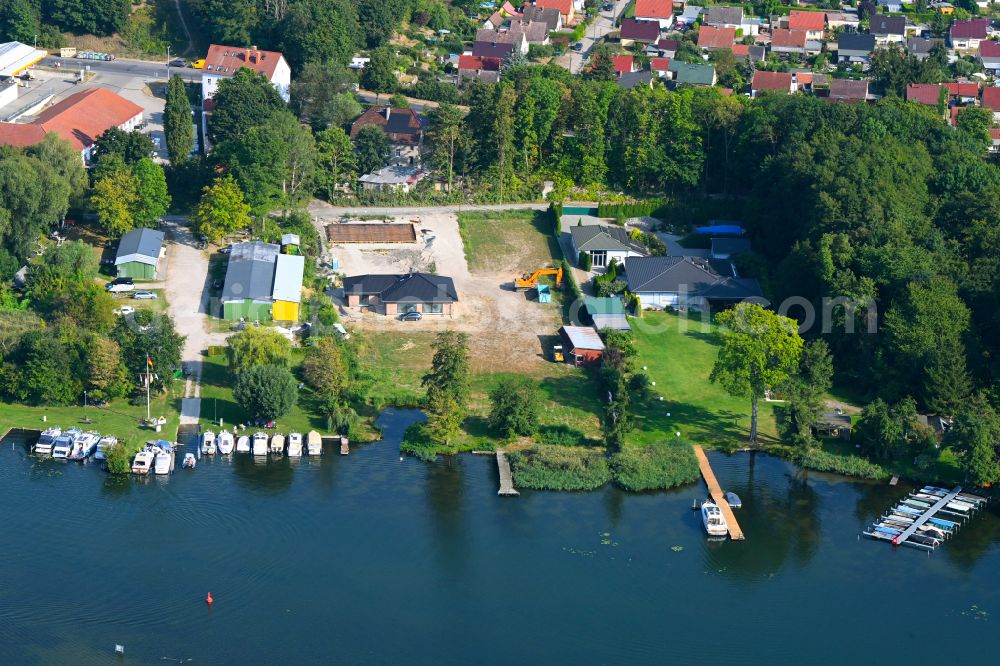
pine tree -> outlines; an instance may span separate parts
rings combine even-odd
[[[187,160],[194,147],[194,126],[192,122],[192,112],[183,81],[180,76],[175,75],[169,80],[163,117],[166,148],[172,163],[176,164]]]
[[[925,370],[924,387],[924,401],[928,409],[934,413],[949,416],[955,414],[971,393],[972,387],[966,363],[964,347],[959,340],[952,343],[945,343],[931,358]]]

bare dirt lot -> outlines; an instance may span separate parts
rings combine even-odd
[[[473,257],[476,270],[470,271],[457,217],[451,213],[421,213],[417,244],[378,245],[374,244],[346,244],[327,247],[327,257],[339,260],[339,271],[345,275],[426,271],[450,277],[454,280],[459,299],[452,316],[425,316],[422,320],[405,322],[353,308],[348,309],[349,324],[367,330],[410,332],[416,331],[459,330],[469,333],[475,364],[480,371],[523,371],[543,361],[561,323],[559,302],[538,303],[533,292],[515,292],[512,285],[515,275],[535,269],[542,258],[552,259],[544,235],[536,231],[529,221],[517,220],[527,227],[521,239],[513,238],[502,213],[498,210],[495,225],[503,225],[503,247],[486,244],[482,251],[489,253],[494,261],[484,261],[478,256]],[[404,222],[417,218],[413,214],[385,218],[395,222]],[[493,224],[494,220],[482,220],[480,224]]]

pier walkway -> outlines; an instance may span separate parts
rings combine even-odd
[[[496,457],[498,466],[500,485],[497,495],[506,496],[518,496],[519,492],[514,488],[510,466],[505,451],[497,450]]]
[[[730,506],[727,501],[701,446],[693,445],[694,450],[701,472],[713,501],[719,506],[728,527],[730,538],[734,540],[745,540],[744,535]]]
[[[892,540],[892,545],[897,545],[904,544],[915,532],[938,512],[957,497],[962,490],[961,486],[957,486],[938,501],[921,515],[906,529]]]

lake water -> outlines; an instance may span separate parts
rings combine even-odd
[[[705,493],[700,484],[667,493],[629,495],[612,488],[586,494],[523,492],[518,498],[499,498],[494,459],[466,455],[432,465],[398,457],[399,438],[416,413],[391,411],[383,415],[384,442],[354,447],[350,456],[255,465],[248,456],[202,461],[195,470],[180,470],[170,478],[112,480],[97,466],[33,459],[24,444],[7,441],[0,449],[0,486],[4,519],[0,540],[0,663],[173,663],[172,659],[199,664],[419,663],[476,664],[557,663],[866,663],[934,659],[995,661],[1000,645],[1000,518],[993,507],[932,555],[857,538],[863,526],[906,490],[800,471],[782,460],[765,456],[708,454],[721,483],[744,498],[737,514],[748,539],[742,543],[707,541],[690,502]],[[114,644],[126,645],[124,660],[113,657]],[[209,609],[203,599],[210,590],[216,602]]]

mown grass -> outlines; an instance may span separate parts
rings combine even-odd
[[[732,448],[746,444],[749,433],[751,404],[749,399],[730,396],[722,387],[708,381],[722,340],[714,323],[703,323],[694,315],[686,321],[676,314],[664,312],[645,312],[643,318],[631,320],[635,334],[639,370],[646,366],[646,373],[655,385],[651,387],[654,395],[635,408],[637,427],[628,440],[635,443],[648,443],[676,437],[676,432],[690,440],[721,448]],[[759,405],[759,436],[764,441],[777,442],[777,432],[773,405],[762,401]]]
[[[463,212],[458,215],[459,228],[465,250],[465,254],[470,272],[493,273],[503,271],[511,272],[512,276],[554,265],[562,256],[556,239],[551,232],[552,223],[548,211],[520,210],[503,211],[473,211]]]

